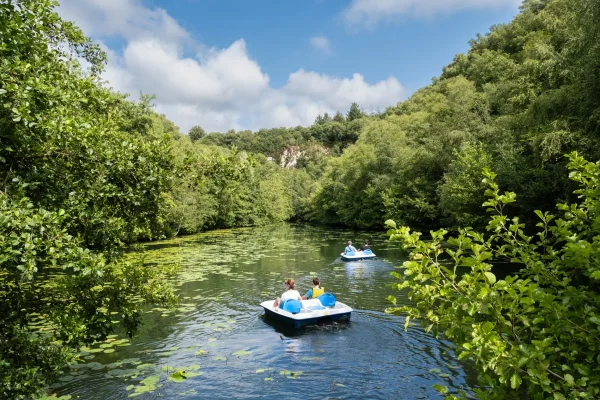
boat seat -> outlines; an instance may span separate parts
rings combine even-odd
[[[317,299],[319,300],[322,305],[322,306],[330,308],[335,307],[336,302],[336,298],[335,297],[332,293],[326,292],[318,297]]]
[[[293,314],[296,314],[300,312],[302,308],[302,304],[301,301],[293,299],[287,299],[289,300],[285,300],[280,304],[280,308],[284,310]]]

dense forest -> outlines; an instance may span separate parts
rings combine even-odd
[[[140,309],[145,302],[171,304],[176,300],[163,278],[170,268],[152,269],[122,261],[121,254],[127,244],[218,228],[257,225],[290,220],[380,229],[387,219],[424,230],[442,226],[454,231],[466,226],[483,229],[489,218],[481,205],[486,199],[482,170],[491,170],[499,187],[519,195],[519,202],[506,202],[506,212],[526,223],[535,221],[535,210],[556,210],[556,203],[575,202],[577,183],[569,179],[567,152],[576,151],[587,160],[600,160],[600,3],[596,0],[526,0],[513,22],[492,27],[489,33],[475,37],[467,54],[459,54],[430,85],[381,113],[367,115],[353,102],[345,114],[319,115],[312,126],[208,134],[198,125],[185,136],[171,121],[153,111],[151,95],[134,102],[104,87],[101,76],[107,56],[72,23],[60,19],[51,0],[0,1],[0,360],[1,398],[27,398],[41,391],[73,357],[72,349],[104,338],[113,331],[110,312],[117,312],[128,332],[134,334],[140,322]],[[33,335],[27,326],[41,315],[53,323],[53,330]],[[587,393],[584,379],[571,394]],[[597,235],[597,226],[585,234]],[[50,282],[39,277],[52,275]]]
[[[552,209],[557,200],[571,199],[574,186],[567,177],[565,154],[575,149],[588,159],[597,160],[600,154],[598,118],[598,62],[597,25],[592,18],[594,2],[540,1],[524,1],[519,15],[509,24],[493,26],[488,34],[472,39],[470,52],[456,56],[431,85],[416,92],[411,98],[376,115],[364,115],[354,103],[347,115],[319,116],[311,127],[264,129],[254,133],[248,131],[191,135],[198,143],[220,145],[263,154],[286,167],[285,149],[294,146],[300,155],[294,169],[307,172],[302,180],[310,192],[303,191],[294,203],[308,205],[308,209],[294,209],[295,216],[305,219],[349,226],[377,228],[388,218],[417,227],[428,228],[441,224],[451,228],[468,225],[482,226],[486,213],[480,206],[484,200],[481,170],[487,166],[498,174],[498,182],[504,188],[518,193],[523,200],[513,212],[522,217],[529,217],[534,209]]]

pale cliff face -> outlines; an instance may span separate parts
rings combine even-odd
[[[304,153],[298,146],[287,146],[282,153],[280,161],[280,166],[284,168],[295,168],[298,160]]]

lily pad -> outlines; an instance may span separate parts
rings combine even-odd
[[[140,383],[140,384],[148,386],[157,384],[160,378],[160,375],[152,375],[143,379]]]
[[[151,385],[141,385],[143,386],[139,386],[135,387],[135,392],[129,395],[128,397],[134,397],[142,395],[142,394],[152,392],[157,389],[157,386]]]
[[[303,374],[303,372],[302,371],[298,371],[282,370],[281,372],[280,370],[280,375],[284,375],[287,378],[293,379],[297,379],[299,376]]]
[[[105,350],[102,348],[97,348],[89,350],[90,353],[97,353],[102,352]]]
[[[212,358],[214,359],[212,360],[219,361],[227,361],[227,358],[223,356],[217,356]]]
[[[180,383],[187,379],[187,377],[185,371],[175,371],[175,372],[169,375],[168,379],[174,382]]]
[[[232,355],[240,357],[242,356],[246,356],[251,354],[251,352],[246,350],[240,350],[233,353],[232,354]]]
[[[257,375],[259,373],[265,373],[263,372],[271,370],[274,368],[266,368],[264,369],[257,369],[256,371]]]
[[[200,356],[208,354],[208,352],[204,350],[200,349],[201,350],[196,351],[195,355]]]
[[[87,364],[88,368],[95,370],[105,369],[103,368],[106,367],[102,364],[98,362],[91,362]]]

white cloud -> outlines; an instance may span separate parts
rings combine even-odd
[[[326,54],[329,54],[331,50],[330,49],[330,43],[327,37],[320,35],[322,36],[318,36],[312,37],[310,38],[310,42],[313,47],[321,51]]]
[[[176,42],[189,39],[189,35],[165,10],[158,8],[152,10],[142,5],[140,0],[60,0],[59,12],[63,18],[74,21],[88,35],[93,37],[102,36],[118,36],[129,39],[152,36],[160,37],[163,41]]]
[[[186,133],[193,125],[201,125],[206,131],[220,131],[304,125],[310,125],[318,114],[347,110],[351,102],[356,102],[366,109],[384,108],[405,98],[406,92],[397,79],[392,77],[371,85],[358,73],[349,78],[339,78],[300,69],[290,74],[286,84],[280,88],[272,87],[268,76],[248,53],[245,41],[240,39],[223,49],[209,48],[192,40],[189,34],[163,10],[145,8],[138,0],[63,0],[59,11],[66,19],[73,20],[89,35],[98,38],[118,38],[124,41],[123,49],[119,51],[107,47],[99,41],[110,57],[103,77],[113,89],[136,96],[141,92],[156,95],[156,110],[171,119]]]
[[[368,27],[372,27],[380,21],[396,18],[400,16],[419,17],[429,17],[437,14],[450,13],[468,9],[503,8],[516,8],[521,2],[521,0],[353,0],[349,7],[345,9],[342,15],[345,21],[352,25],[359,24],[363,24]]]

